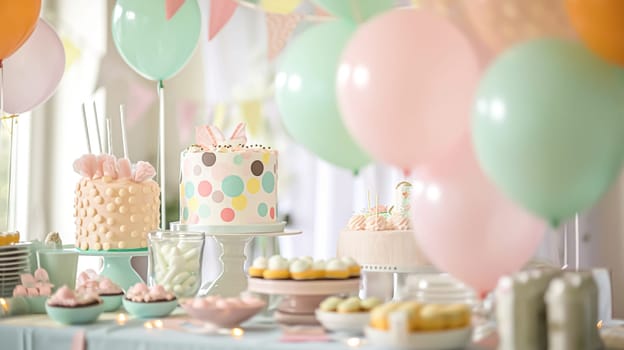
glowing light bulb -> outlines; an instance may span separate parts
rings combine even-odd
[[[231,329],[231,335],[235,338],[241,338],[244,334],[244,330],[241,328],[237,328],[239,327]]]

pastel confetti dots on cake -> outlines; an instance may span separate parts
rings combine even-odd
[[[239,125],[230,139],[225,138],[222,132],[214,127],[202,126],[197,128],[195,144],[183,151],[181,155],[180,194],[180,220],[182,224],[192,224],[196,217],[199,225],[258,225],[275,223],[275,209],[277,202],[277,151],[260,145],[245,145],[246,139],[244,128]],[[198,166],[201,171],[196,171]]]
[[[247,181],[247,191],[252,194],[257,194],[260,189],[260,182],[259,180],[255,178],[252,178]]]
[[[193,197],[194,191],[194,187],[193,183],[189,182],[187,182],[184,187],[184,191],[186,198],[190,198]]]
[[[267,207],[266,203],[260,203],[258,206],[258,215],[262,216],[260,217],[264,217],[266,216],[268,211],[268,207]]]
[[[233,220],[234,220],[235,215],[234,211],[230,208],[224,208],[221,212],[221,218],[226,222],[230,222]]]
[[[275,180],[272,173],[268,172],[263,175],[262,180],[262,186],[264,191],[268,193],[272,193],[274,189],[275,184]]]
[[[260,176],[263,172],[264,170],[264,166],[262,162],[258,160],[256,160],[252,162],[251,166],[251,170],[252,174],[256,176]]]
[[[244,184],[242,180],[239,176],[234,175],[230,175],[225,178],[222,183],[222,187],[223,193],[229,197],[236,197],[243,193],[244,189]]]
[[[210,167],[214,165],[216,161],[216,156],[214,153],[210,152],[205,152],[207,153],[203,153],[202,157],[202,161],[205,166]]]
[[[210,195],[212,191],[212,185],[207,181],[201,181],[199,184],[198,189],[199,195],[205,197],[206,197]]]

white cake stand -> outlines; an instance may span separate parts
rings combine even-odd
[[[212,236],[218,243],[221,248],[221,253],[219,257],[219,262],[222,268],[220,274],[217,278],[209,287],[200,289],[198,296],[211,295],[218,295],[228,297],[234,297],[239,296],[241,292],[247,290],[247,277],[244,271],[244,265],[246,260],[245,249],[246,245],[255,237],[274,237],[296,235],[302,231],[284,230],[285,223],[281,223],[266,225],[252,225],[230,226],[222,225],[218,226],[206,225],[187,225],[174,222],[169,225],[173,231],[202,232],[208,236]]]

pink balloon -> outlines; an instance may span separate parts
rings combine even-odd
[[[38,23],[32,35],[21,48],[3,62],[4,86],[4,111],[14,114],[18,114],[31,110],[46,101],[53,93],[61,80],[65,67],[65,52],[61,41],[53,28],[43,19],[39,19]]]
[[[354,34],[343,53],[337,76],[337,87],[339,106],[347,128],[359,145],[375,158],[406,170],[434,158],[456,142],[468,128],[473,95],[478,81],[479,63],[471,45],[458,29],[448,20],[430,10],[394,10],[381,15],[362,25]]]
[[[502,195],[486,177],[478,166],[470,141],[467,137],[445,157],[420,172],[413,184],[412,210],[415,235],[423,251],[438,268],[451,274],[471,286],[481,294],[493,289],[501,276],[517,271],[529,260],[541,241],[545,227],[543,223],[518,207]]]

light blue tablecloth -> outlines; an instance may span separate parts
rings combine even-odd
[[[202,349],[228,350],[241,349],[274,350],[287,349],[318,350],[351,349],[345,344],[346,336],[331,334],[332,341],[326,342],[285,343],[280,341],[282,332],[279,326],[265,319],[257,318],[243,325],[245,333],[239,340],[229,335],[205,334],[194,334],[165,329],[144,329],[145,320],[133,319],[121,327],[114,320],[114,314],[103,314],[95,324],[83,326],[61,326],[56,324],[45,315],[17,316],[0,320],[0,350],[70,350],[73,338],[81,329],[85,331],[88,350],[136,350],[148,349],[152,350],[169,349]],[[362,345],[360,349],[381,349],[368,345]],[[485,347],[473,346],[472,350],[485,350]]]

